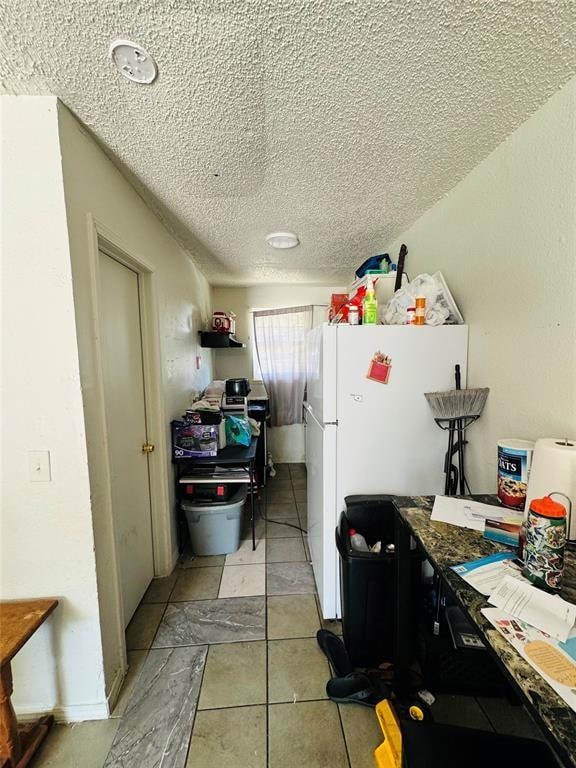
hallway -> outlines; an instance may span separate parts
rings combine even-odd
[[[234,555],[183,559],[170,577],[153,581],[127,630],[129,673],[112,719],[56,727],[35,762],[35,768],[102,768],[152,767],[197,768],[240,766],[247,768],[287,768],[294,765],[337,768],[371,768],[372,751],[381,739],[373,710],[335,705],[326,699],[325,686],[330,674],[327,661],[316,645],[315,633],[321,625],[305,534],[298,529],[306,527],[306,471],[303,464],[277,465],[277,475],[268,483],[268,518],[295,526],[257,520],[258,549],[254,553],[247,537]],[[339,622],[324,622],[326,627],[340,633]],[[243,536],[249,537],[249,522],[246,518]]]

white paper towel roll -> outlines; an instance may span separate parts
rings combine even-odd
[[[528,485],[525,515],[533,498],[541,498],[553,492],[561,492],[570,498],[572,503],[572,513],[569,536],[571,540],[576,539],[576,440],[561,438],[544,438],[536,441]],[[558,496],[555,500],[568,506],[566,502]]]

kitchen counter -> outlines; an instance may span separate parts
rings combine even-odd
[[[480,611],[488,605],[487,599],[453,572],[449,566],[486,556],[495,552],[509,550],[504,546],[486,539],[479,532],[430,520],[434,497],[430,496],[411,497],[395,497],[394,502],[399,514],[433,566],[440,574],[477,627],[483,639],[516,688],[520,691],[527,705],[538,721],[546,727],[552,736],[555,748],[561,753],[565,765],[576,766],[576,714],[488,621]],[[564,585],[561,596],[571,602],[576,603],[576,556],[574,551],[566,551]],[[475,500],[496,505],[496,496],[473,496]]]

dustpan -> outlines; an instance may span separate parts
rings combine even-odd
[[[379,768],[402,768],[402,736],[398,719],[391,705],[389,700],[382,700],[377,704],[375,709],[379,724],[381,728],[384,739],[383,743],[377,747],[374,753],[375,765]]]

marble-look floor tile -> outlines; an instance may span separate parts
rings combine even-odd
[[[305,594],[303,595],[291,595],[269,596],[267,600],[268,622],[268,639],[282,639],[300,637],[315,637],[320,625],[314,594]]]
[[[199,709],[209,709],[266,703],[266,641],[249,642],[212,645],[209,649],[199,702]]]
[[[268,491],[266,498],[268,506],[276,504],[295,504],[295,498],[294,493],[291,487],[289,488],[280,489],[276,490],[271,487]]]
[[[267,595],[299,594],[314,593],[315,589],[314,577],[311,566],[307,563],[273,563],[266,566],[267,570]]]
[[[218,595],[219,598],[228,598],[252,596],[265,594],[265,563],[260,564],[248,565],[235,565],[225,566],[224,569]]]
[[[171,595],[170,602],[177,602],[217,598],[222,574],[222,567],[205,567],[181,570],[177,581]]]
[[[179,571],[175,570],[170,576],[162,578],[157,578],[153,579],[145,594],[142,603],[166,603],[168,600],[178,577]]]
[[[256,549],[253,550],[251,538],[240,541],[240,548],[235,552],[226,556],[225,565],[244,565],[266,563],[266,541],[263,539],[256,541]]]
[[[348,768],[348,760],[337,708],[331,701],[311,701],[285,704],[274,704],[269,706],[269,768],[293,768],[302,766],[308,768]]]
[[[71,724],[55,724],[47,736],[33,762],[34,768],[95,768],[101,768],[107,755],[119,725],[119,719],[80,722]]]
[[[198,644],[232,642],[251,640],[262,640],[265,636],[265,597],[231,598],[182,603],[169,603],[155,639],[154,646],[159,648]]]
[[[289,464],[285,462],[282,462],[274,464],[274,468],[276,473],[275,477],[271,477],[269,480],[269,483],[273,483],[276,477],[289,476],[290,474]]]
[[[275,640],[268,643],[268,673],[269,703],[294,702],[308,700],[318,700],[326,698],[326,684],[331,676],[327,660],[324,654],[320,649],[315,638]]]
[[[296,504],[294,503],[268,504],[265,513],[267,519],[272,520],[283,520],[297,517],[298,515]]]
[[[252,535],[250,516],[245,514],[242,521],[241,534],[241,539],[251,539]],[[255,522],[255,538],[258,540],[265,538],[265,529],[266,525],[264,520],[258,516]]]
[[[245,707],[203,711],[198,712],[195,721],[187,764],[187,768],[266,768],[266,706],[250,706]]]
[[[219,566],[223,566],[225,561],[225,555],[201,556],[196,556],[190,555],[190,556],[182,558],[178,566],[183,569],[190,568],[197,568]]]
[[[205,647],[151,650],[121,722],[103,768],[124,768],[129,765],[147,768],[184,768],[188,747],[207,651]]]
[[[120,694],[115,704],[111,717],[116,718],[122,717],[124,713],[130,697],[142,670],[148,651],[144,650],[127,651],[128,670],[123,682]]]
[[[287,562],[306,562],[306,557],[301,536],[297,538],[290,538],[270,539],[268,543],[267,563]]]
[[[268,486],[268,491],[288,490],[292,490],[292,481],[291,477],[289,473],[286,473],[281,476],[275,476]]]
[[[287,518],[278,522],[268,522],[266,528],[266,535],[267,539],[278,538],[291,538],[300,535],[300,522],[298,516],[291,518]]]
[[[136,611],[129,624],[126,631],[126,644],[127,650],[145,650],[150,648],[155,635],[163,615],[165,608],[164,604],[141,604]]]
[[[367,707],[351,705],[338,705],[342,722],[351,768],[374,768],[374,751],[383,741],[382,731],[378,723],[375,710]]]

